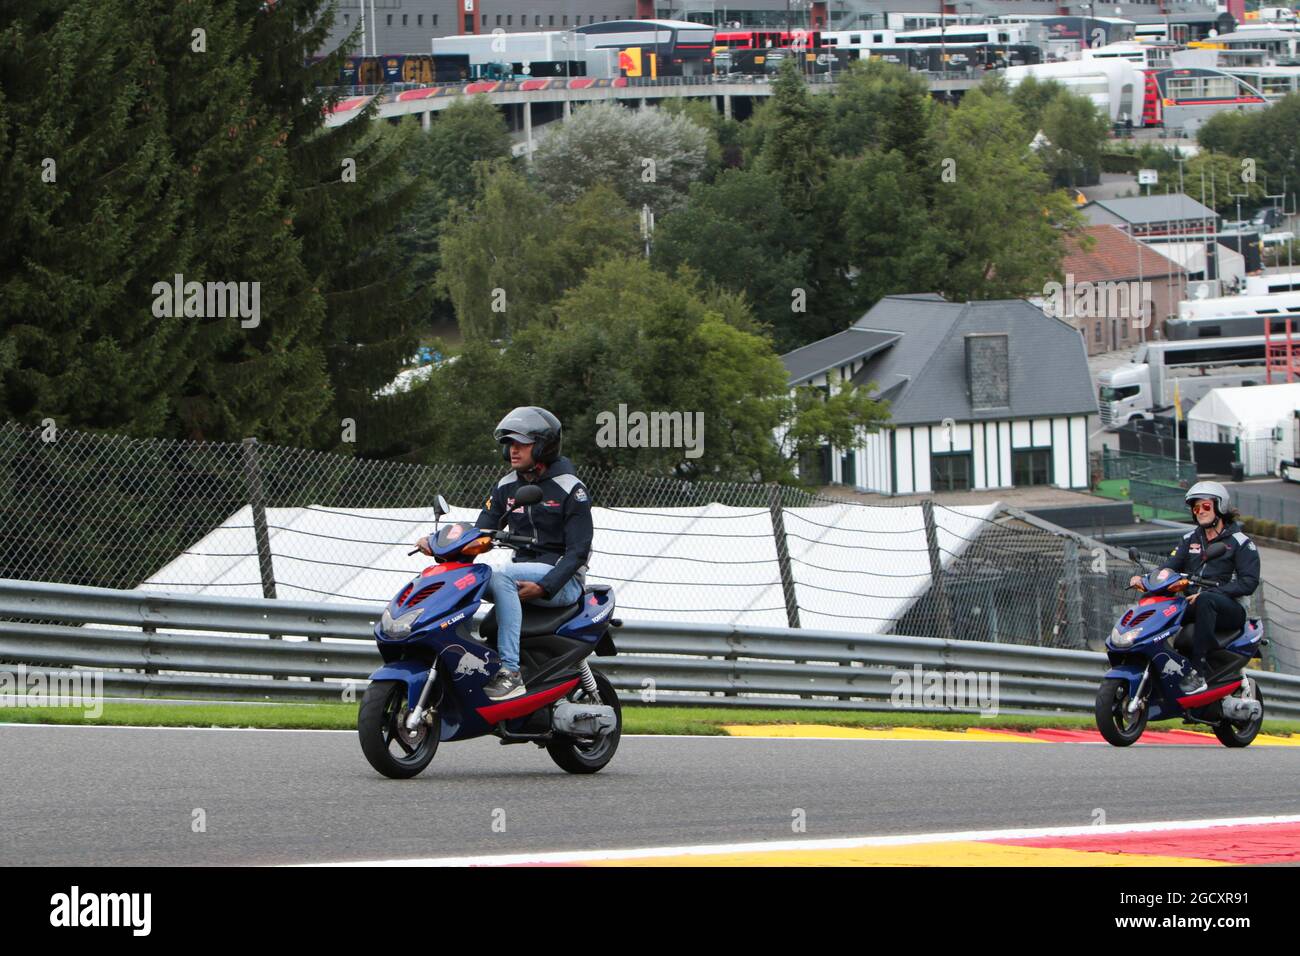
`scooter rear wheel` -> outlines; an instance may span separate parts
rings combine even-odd
[[[1137,741],[1144,731],[1147,721],[1147,708],[1143,705],[1135,716],[1127,715],[1126,708],[1129,702],[1128,681],[1112,678],[1103,681],[1097,695],[1095,705],[1095,717],[1098,730],[1106,741],[1116,747],[1126,747]]]
[[[407,779],[420,773],[434,757],[440,739],[441,723],[439,714],[435,711],[412,733],[405,729],[405,720],[409,712],[406,684],[400,681],[375,681],[370,684],[363,697],[358,716],[358,732],[362,750],[371,766],[383,775],[395,779]]]
[[[1253,720],[1237,722],[1223,721],[1214,727],[1214,732],[1216,736],[1223,745],[1230,748],[1239,748],[1247,746],[1253,741],[1259,732],[1263,721],[1264,698],[1257,682],[1250,678],[1246,678],[1252,682],[1253,698],[1261,703],[1261,712],[1259,717]]]
[[[599,688],[600,703],[614,708],[617,726],[610,733],[591,742],[585,742],[570,738],[557,738],[548,743],[546,749],[556,764],[569,773],[582,774],[596,773],[609,763],[617,749],[621,735],[622,722],[620,705],[615,689],[605,676],[593,669],[592,673]],[[585,699],[585,692],[580,685],[569,696],[570,701]]]

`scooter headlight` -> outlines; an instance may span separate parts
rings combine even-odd
[[[1117,647],[1127,647],[1132,645],[1141,632],[1141,628],[1134,628],[1121,632],[1117,628],[1113,628],[1110,637],[1110,642]]]
[[[409,637],[413,626],[423,612],[423,608],[417,608],[394,619],[387,607],[381,617],[381,631],[388,637],[392,639],[403,639]]]

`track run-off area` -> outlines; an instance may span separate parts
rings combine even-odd
[[[531,744],[504,746],[488,738],[443,746],[426,772],[408,782],[383,779],[367,766],[352,731],[293,731],[7,724],[0,727],[0,795],[6,809],[0,836],[0,865],[258,865],[379,863],[547,865],[1220,865],[1300,862],[1300,749],[1284,737],[1236,751],[1177,738],[1202,736],[1173,731],[1122,751],[1064,731],[1027,734],[860,731],[851,736],[776,736],[787,729],[745,728],[750,737],[625,736],[613,762],[598,775],[568,776]],[[842,728],[800,728],[806,735]]]

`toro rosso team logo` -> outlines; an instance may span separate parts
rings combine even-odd
[[[452,645],[447,648],[448,651],[458,651],[462,653],[458,663],[453,672],[453,680],[458,682],[461,678],[471,675],[488,676],[487,661],[470,652],[460,645]]]

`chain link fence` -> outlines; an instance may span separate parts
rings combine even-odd
[[[1102,478],[1107,479],[1136,479],[1150,481],[1185,482],[1189,485],[1197,480],[1197,470],[1193,463],[1186,460],[1180,461],[1155,455],[1120,450],[1104,447],[1102,451]]]
[[[1257,493],[1241,490],[1240,486],[1233,486],[1231,490],[1234,497],[1234,504],[1243,515],[1265,521],[1273,521],[1280,525],[1300,526],[1300,498],[1291,498],[1280,496],[1264,496]]]
[[[798,627],[1098,650],[1131,595],[1122,590],[1134,569],[1121,552],[1003,507],[849,501],[779,484],[697,482],[627,471],[579,469],[595,506],[596,537],[587,581],[614,584],[621,612],[630,619]],[[255,443],[206,443],[117,437],[10,425],[0,425],[0,577],[102,587],[319,601],[383,602],[419,569],[420,560],[405,556],[416,538],[432,529],[434,495],[443,494],[454,507],[453,520],[471,520],[505,468],[378,461]],[[493,551],[489,561],[509,560],[508,553]]]

